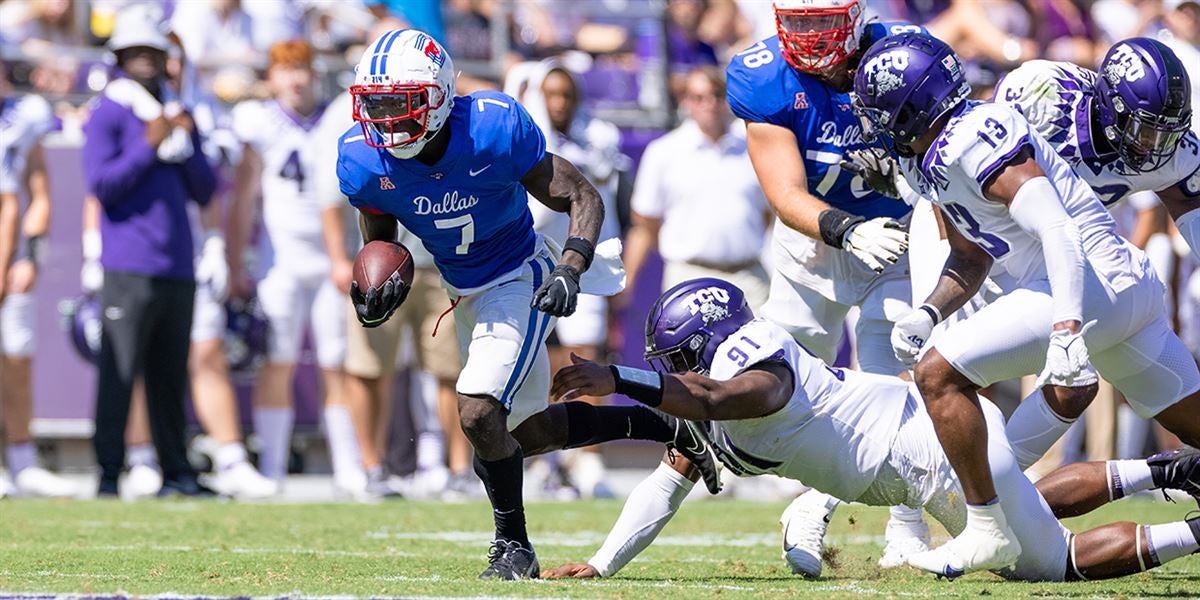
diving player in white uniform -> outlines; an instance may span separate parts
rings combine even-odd
[[[923,305],[897,323],[891,339],[898,357],[911,362],[920,355],[935,325],[970,299],[989,274],[1007,294],[936,336],[913,370],[944,449],[961,482],[967,503],[968,523],[963,533],[943,547],[908,558],[911,565],[944,574],[1003,568],[1022,556],[1020,538],[1011,528],[1018,516],[1002,509],[1008,498],[998,497],[988,466],[988,429],[974,391],[998,381],[1041,372],[1038,388],[1006,428],[1018,458],[1041,456],[1094,398],[1098,371],[1128,398],[1129,404],[1145,418],[1153,417],[1187,444],[1200,444],[1200,372],[1163,316],[1163,286],[1140,251],[1117,235],[1114,221],[1092,191],[1016,111],[1007,106],[965,100],[969,90],[959,59],[945,43],[923,34],[906,33],[879,41],[865,54],[855,80],[856,106],[869,134],[897,151],[908,184],[940,206],[952,251],[937,285]]]
[[[646,359],[657,372],[580,360],[555,374],[552,393],[561,398],[619,392],[662,412],[684,419],[708,441],[713,452],[727,468],[746,475],[769,473],[801,481],[844,501],[884,507],[899,503],[927,510],[954,535],[965,529],[968,511],[960,483],[936,437],[934,427],[914,384],[896,378],[832,368],[794,341],[783,328],[767,320],[755,319],[740,289],[720,279],[696,279],[681,284],[664,293],[648,315]],[[1172,488],[1200,496],[1200,451],[1181,451],[1139,460],[1078,464],[1050,475],[1037,489],[1022,473],[1005,436],[1002,412],[984,398],[978,400],[988,430],[987,451],[1005,512],[1013,515],[1013,529],[1025,550],[1012,568],[999,571],[1006,578],[1031,581],[1058,581],[1107,578],[1136,573],[1200,550],[1200,517],[1159,525],[1111,524],[1074,535],[1055,518],[1083,514],[1111,500],[1143,489]],[[611,577],[652,542],[679,508],[693,484],[665,459],[657,471],[633,491],[607,540],[587,564],[569,564],[546,572],[547,577]]]
[[[0,497],[6,495],[10,486],[23,496],[66,497],[79,491],[70,482],[39,466],[36,447],[29,429],[33,414],[32,381],[32,359],[36,344],[34,287],[50,221],[49,182],[40,140],[55,126],[52,109],[44,99],[35,95],[10,96],[5,69],[0,65],[0,233],[4,238],[0,243],[0,372],[4,384],[0,394],[0,404],[3,408],[4,460],[10,475],[0,475]],[[23,199],[29,201],[25,210],[20,210]]]
[[[322,118],[324,107],[317,101],[311,48],[306,41],[294,40],[274,44],[269,51],[268,83],[274,99],[244,102],[233,109],[233,131],[243,146],[242,157],[235,173],[233,218],[230,228],[230,276],[234,295],[248,296],[244,249],[253,225],[257,197],[261,194],[261,222],[263,227],[256,264],[257,298],[270,324],[267,364],[261,370],[254,391],[254,426],[261,444],[260,468],[263,475],[279,482],[286,476],[293,420],[293,375],[306,331],[311,330],[324,391],[323,419],[333,465],[335,488],[354,495],[366,484],[351,415],[345,403],[342,374],[346,342],[343,296],[330,279],[331,262],[325,250],[321,225],[321,204],[311,191],[314,168],[309,154],[316,138],[311,134]]]
[[[1195,256],[1200,258],[1200,137],[1189,129],[1193,115],[1189,76],[1178,58],[1165,44],[1149,38],[1134,38],[1118,42],[1109,50],[1097,73],[1069,63],[1038,60],[1027,62],[1003,78],[996,87],[994,101],[1013,106],[1091,188],[1105,205],[1110,207],[1133,192],[1156,191]]]

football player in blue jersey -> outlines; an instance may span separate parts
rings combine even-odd
[[[861,138],[861,124],[849,108],[853,69],[870,39],[921,28],[905,24],[865,24],[865,3],[858,0],[775,0],[778,33],[735,55],[727,69],[727,98],[734,113],[746,121],[748,151],[765,194],[778,218],[774,231],[775,270],[768,299],[760,314],[787,329],[798,341],[823,360],[832,363],[842,336],[844,318],[853,306],[862,309],[855,333],[859,368],[870,373],[896,375],[906,370],[892,353],[889,337],[893,322],[910,310],[911,286],[908,273],[906,220],[911,207],[874,189],[862,175],[843,166],[844,160],[869,147]],[[794,572],[814,577],[820,574],[821,540],[837,499],[812,490],[802,495],[783,515],[785,555]],[[887,546],[879,564],[886,567],[901,566],[908,554],[927,550],[929,533],[919,509],[894,508],[887,530]]]
[[[663,442],[696,462],[713,494],[720,486],[710,449],[674,419],[638,407],[592,406],[583,402],[558,403],[548,408],[549,362],[543,344],[556,318],[573,314],[579,292],[614,294],[623,286],[623,270],[615,253],[595,252],[604,210],[600,195],[570,162],[546,151],[543,133],[513,97],[487,91],[455,98],[453,64],[442,46],[426,34],[412,29],[388,31],[368,47],[356,68],[355,84],[350,88],[356,125],[340,138],[337,170],[341,191],[359,211],[364,241],[396,239],[398,221],[419,238],[432,255],[449,295],[465,364],[456,385],[460,423],[476,454],[475,466],[493,506],[496,535],[483,578],[518,579],[538,577],[540,570],[526,531],[522,497],[523,457],[550,450],[586,446],[614,439],[645,439]],[[374,328],[388,319],[409,292],[398,275],[376,288],[362,289],[352,284],[351,297],[362,325]],[[534,232],[527,193],[556,211],[570,213],[569,237],[560,253]],[[595,258],[596,267],[581,280]]]

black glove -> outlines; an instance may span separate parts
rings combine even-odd
[[[351,281],[350,294],[358,319],[363,326],[369,328],[377,327],[389,319],[406,298],[410,290],[409,286],[401,279],[399,273],[395,273],[379,288],[369,287],[365,294],[359,288],[357,282]]]
[[[840,164],[843,169],[851,172],[861,177],[872,190],[892,198],[901,199],[901,194],[898,188],[897,179],[904,176],[900,174],[898,163],[889,153],[881,148],[870,147],[865,149],[848,151]]]
[[[580,290],[579,281],[580,276],[576,269],[568,265],[558,264],[546,280],[534,294],[530,306],[555,317],[567,317],[576,311],[577,298]]]

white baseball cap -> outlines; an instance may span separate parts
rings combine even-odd
[[[165,52],[170,49],[171,43],[163,32],[161,8],[152,5],[142,4],[133,4],[120,10],[116,16],[112,35],[108,42],[108,48],[114,52],[128,48],[142,46],[154,48]]]

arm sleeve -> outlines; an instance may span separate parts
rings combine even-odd
[[[605,578],[615,574],[643,550],[648,547],[678,510],[683,501],[693,488],[694,483],[664,463],[660,463],[656,470],[631,492],[618,519],[601,547],[588,562]]]
[[[144,174],[157,162],[156,151],[139,136],[136,142],[128,145],[121,145],[119,116],[102,104],[94,113],[84,128],[85,140],[83,151],[84,172],[89,191],[104,205],[109,206],[120,203],[142,179]]]
[[[1018,190],[1009,206],[1010,214],[1019,227],[1038,238],[1041,242],[1052,293],[1054,312],[1052,322],[1056,323],[1069,320],[1082,321],[1082,309],[1084,266],[1084,257],[1078,228],[1067,212],[1056,190],[1047,178],[1043,176],[1028,180]]]

